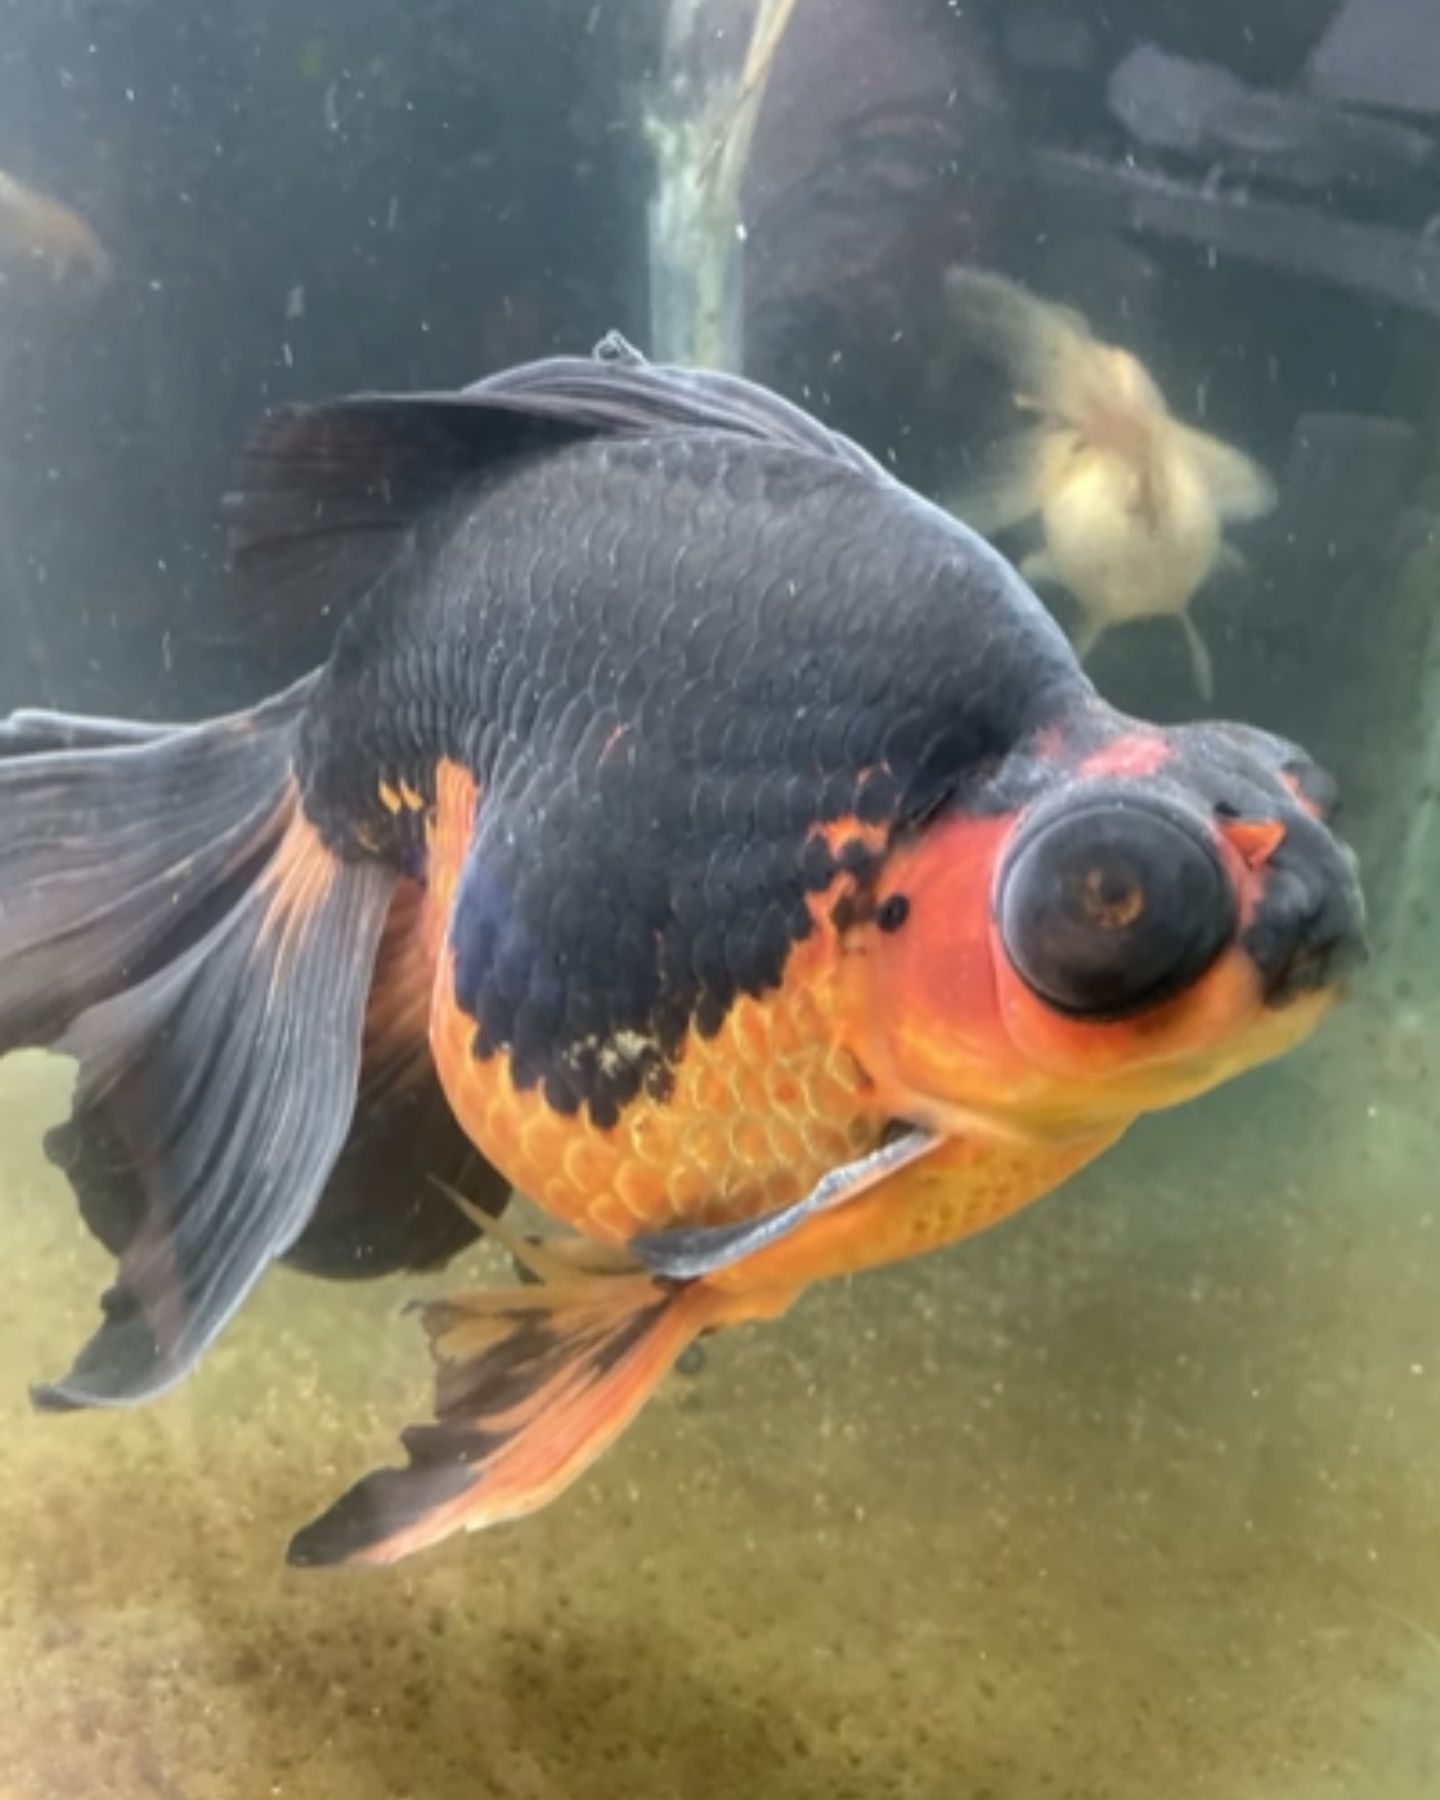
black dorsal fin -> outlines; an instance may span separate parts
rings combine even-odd
[[[493,405],[516,406],[529,415],[561,420],[589,434],[721,431],[779,444],[880,475],[879,465],[858,446],[775,393],[747,379],[717,371],[651,364],[617,332],[610,332],[589,358],[554,358],[505,370],[463,391],[463,397]]]
[[[613,332],[586,358],[551,358],[506,370],[455,393],[361,394],[329,403],[281,409],[263,424],[249,447],[238,489],[227,497],[232,564],[247,601],[279,623],[309,624],[367,592],[403,556],[423,518],[484,469],[596,436],[716,431],[777,443],[879,475],[879,467],[859,448],[769,391],[737,376],[652,365]]]
[[[460,395],[365,395],[279,411],[263,424],[248,449],[238,489],[226,497],[232,566],[245,602],[276,627],[303,626],[348,605],[368,590],[403,556],[421,519],[486,464],[576,441],[588,433],[558,420],[469,404]]]

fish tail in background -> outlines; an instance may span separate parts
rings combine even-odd
[[[116,1281],[103,1298],[104,1321],[63,1380],[34,1394],[44,1409],[132,1404],[174,1385],[233,1314],[268,1264],[300,1236],[345,1142],[355,1105],[367,996],[396,878],[377,864],[343,862],[326,848],[300,809],[291,753],[313,677],[251,711],[192,726],[143,726],[22,712],[0,723],[0,1053],[24,1046],[50,1047],[79,1060],[71,1118],[48,1136],[47,1153],[69,1176],[88,1225],[120,1261]]]
[[[637,1273],[560,1279],[542,1286],[461,1294],[419,1308],[436,1364],[436,1423],[409,1429],[401,1436],[410,1465],[372,1472],[291,1541],[289,1561],[296,1565],[389,1564],[463,1529],[476,1530],[534,1512],[559,1495],[621,1435],[690,1343],[707,1330],[782,1311],[791,1294],[739,1296],[694,1283],[678,1286]]]
[[[1072,422],[1085,417],[1095,401],[1096,342],[1084,317],[1068,307],[1039,299],[1020,284],[988,270],[958,264],[944,274],[944,293],[958,337],[1005,372],[1023,405]]]

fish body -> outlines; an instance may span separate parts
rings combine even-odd
[[[610,1443],[697,1334],[781,1312],[813,1281],[940,1248],[1033,1201],[1113,1143],[1139,1113],[1181,1101],[1300,1041],[1326,1010],[1361,941],[1362,907],[1352,859],[1325,824],[1329,786],[1295,747],[1237,726],[1152,729],[1106,708],[1041,605],[996,552],[848,443],[752,383],[652,367],[609,341],[596,360],[531,364],[452,395],[371,396],[278,415],[257,437],[233,511],[236,570],[257,604],[333,612],[340,623],[325,667],[250,713],[170,728],[22,712],[0,727],[0,1043],[52,1045],[80,1063],[73,1114],[46,1145],[120,1269],[99,1330],[64,1378],[36,1392],[45,1408],[134,1404],[180,1380],[277,1258],[330,1277],[434,1265],[487,1229],[542,1277],[533,1287],[455,1295],[423,1309],[437,1367],[436,1420],[405,1433],[408,1466],[369,1475],[293,1543],[296,1562],[382,1561],[545,1504]],[[500,1217],[513,1185],[531,1196],[565,1234],[527,1244]]]
[[[1096,341],[1082,317],[990,272],[957,267],[946,279],[958,326],[1014,380],[1017,404],[1038,421],[997,445],[971,484],[948,500],[951,509],[987,535],[1002,533],[1033,517],[1039,519],[1043,546],[1021,565],[1030,579],[1060,583],[1078,600],[1084,617],[1076,639],[1083,658],[1108,627],[1149,617],[1174,617],[1184,630],[1197,688],[1207,700],[1214,690],[1210,658],[1187,610],[1196,592],[1225,562],[1239,559],[1223,538],[1226,524],[1259,517],[1274,505],[1274,491],[1264,472],[1240,451],[1173,418],[1152,376],[1130,352]]]
[[[381,849],[424,873],[455,921],[438,954],[447,967],[429,1029],[451,1106],[517,1185],[564,1222],[611,1241],[701,1216],[720,1223],[794,1199],[832,1166],[873,1146],[885,1121],[841,1032],[843,958],[832,889],[842,867],[854,886],[875,862],[894,819],[948,769],[1008,739],[1035,683],[1076,680],[1063,638],[997,558],[954,556],[953,526],[943,515],[872,471],[741,438],[696,434],[565,446],[476,496],[416,587],[357,609],[317,690],[299,772],[302,803],[341,855]],[[409,663],[448,660],[449,710],[390,745],[373,733]],[[901,652],[881,662],[873,591],[914,559],[883,625]],[[403,651],[392,669],[377,652],[378,614]],[[988,657],[968,648],[989,619],[997,628]],[[933,656],[937,622],[956,637],[951,653]],[[553,870],[567,863],[586,875],[556,883]],[[991,679],[977,690],[970,668],[982,659]],[[550,521],[537,547],[529,521]],[[420,802],[391,812],[396,793]]]

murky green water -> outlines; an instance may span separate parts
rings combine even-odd
[[[969,1248],[816,1295],[782,1324],[717,1340],[697,1376],[676,1378],[596,1475],[542,1516],[382,1573],[306,1574],[280,1566],[287,1533],[356,1472],[390,1455],[394,1425],[421,1412],[427,1381],[417,1332],[397,1307],[424,1282],[337,1291],[278,1273],[186,1389],[139,1416],[37,1420],[12,1389],[3,1434],[2,1792],[18,1795],[455,1797],[930,1796],[1418,1800],[1440,1782],[1440,1369],[1432,1331],[1436,1214],[1416,1199],[1432,1185],[1431,1052],[1354,1006],[1320,1046],[1190,1110],[1151,1124],[1070,1190]],[[62,1070],[37,1060],[5,1071],[4,1368],[50,1373],[86,1327],[101,1266],[28,1140],[63,1098]]]

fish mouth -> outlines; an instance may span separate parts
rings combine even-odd
[[[1322,992],[1337,992],[1369,958],[1365,905],[1355,855],[1319,822],[1305,818],[1289,822],[1285,839],[1270,866],[1266,892],[1240,942],[1259,972],[1265,1004],[1273,1010]]]
[[[1369,948],[1363,938],[1336,937],[1327,941],[1300,947],[1277,968],[1264,975],[1264,997],[1267,1007],[1281,1008],[1306,996],[1326,991],[1342,992],[1348,984],[1348,978],[1368,960]]]

